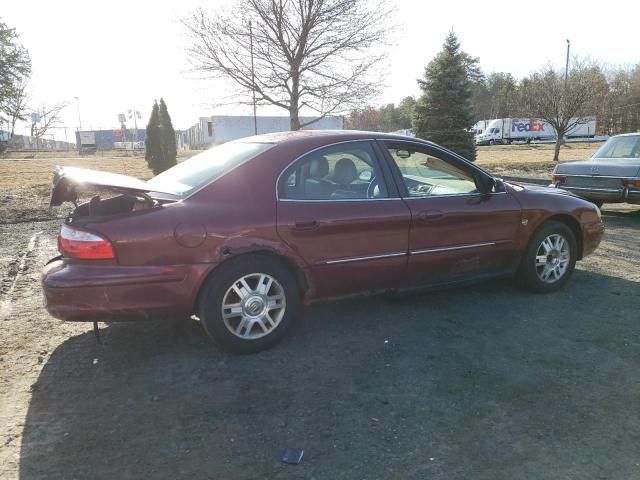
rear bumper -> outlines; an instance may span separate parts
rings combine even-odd
[[[196,296],[202,282],[212,264],[157,266],[123,266],[96,262],[95,264],[75,263],[62,259],[49,263],[44,269],[42,275],[42,284],[46,309],[53,316],[62,320],[79,321],[116,321],[150,319],[189,315],[193,313]]]
[[[571,192],[580,197],[590,200],[601,201],[613,203],[619,203],[623,202],[630,203],[640,203],[640,189],[634,188],[620,188],[602,187],[588,186],[552,185],[554,186]]]

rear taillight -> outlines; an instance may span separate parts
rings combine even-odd
[[[640,188],[640,179],[623,179],[622,181],[624,186],[639,188]]]
[[[77,229],[67,225],[63,225],[58,238],[58,248],[61,254],[66,257],[80,259],[114,259],[114,253],[110,242],[106,239],[96,234]]]
[[[564,176],[553,175],[552,178],[552,183],[557,184],[564,184],[566,181],[566,177]]]

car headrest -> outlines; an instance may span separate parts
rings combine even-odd
[[[319,156],[311,160],[309,173],[312,178],[317,179],[321,179],[327,176],[329,172],[329,164],[327,159],[323,156]]]
[[[358,176],[357,169],[353,161],[348,158],[341,158],[335,165],[333,177],[335,182],[341,185],[347,185],[353,182]]]

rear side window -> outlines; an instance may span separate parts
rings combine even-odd
[[[285,170],[281,176],[278,191],[280,199],[299,200],[315,200],[336,201],[345,200],[387,198],[388,194],[380,168],[371,145],[365,141],[356,141],[329,146],[306,154]]]
[[[274,144],[262,143],[231,142],[213,147],[182,162],[154,177],[148,182],[154,185],[162,186],[164,190],[173,190],[177,196],[185,196],[202,186],[220,177],[244,162],[271,148]]]

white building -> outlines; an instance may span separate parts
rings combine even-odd
[[[254,116],[237,116],[215,115],[210,117],[200,117],[198,123],[186,131],[186,141],[190,148],[200,148],[254,135]],[[290,130],[290,118],[283,116],[257,116],[257,128],[258,134],[270,133]],[[304,128],[309,130],[344,129],[343,118],[336,116],[328,116]],[[314,119],[311,117],[301,117],[300,122],[304,123]]]

